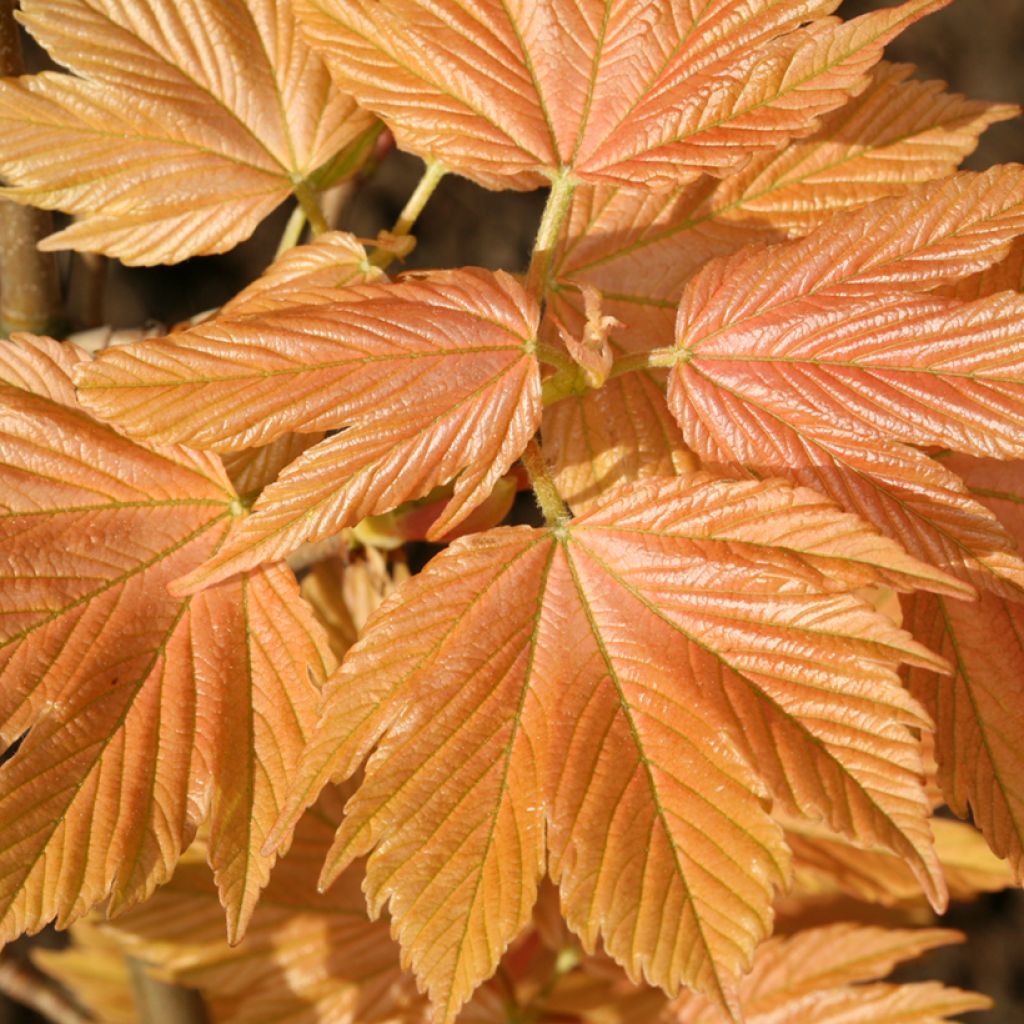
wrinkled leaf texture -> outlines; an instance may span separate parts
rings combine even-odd
[[[910,66],[881,63],[862,94],[825,118],[819,131],[805,140],[794,141],[780,151],[755,156],[743,169],[718,182],[708,179],[658,195],[605,186],[577,188],[554,266],[555,288],[547,299],[552,313],[571,328],[581,321],[582,303],[578,290],[589,285],[603,292],[603,311],[621,321],[610,339],[617,354],[648,351],[671,343],[674,315],[686,281],[708,260],[733,253],[747,244],[762,244],[809,232],[837,212],[852,209],[953,172],[989,124],[1016,115],[1016,107],[972,101],[944,91],[942,83],[909,80]],[[678,428],[661,399],[658,375],[651,371],[612,379],[602,389],[560,401],[544,412],[544,447],[562,494],[578,512],[616,482],[675,472],[688,463]]]
[[[969,606],[919,594],[906,601],[906,624],[920,640],[946,657],[955,669],[951,677],[939,679],[929,673],[915,671],[910,674],[911,689],[926,706],[936,722],[936,752],[942,789],[950,808],[965,817],[969,812],[997,854],[1008,859],[1018,881],[1024,880],[1024,759],[1020,739],[1024,725],[1024,586],[1005,596],[987,593]],[[996,514],[1018,542],[1024,544],[1024,463],[953,456],[940,461],[964,479],[977,499]]]
[[[921,449],[937,445],[976,455],[1008,459],[1024,453],[1024,347],[1019,330],[1024,296],[1002,292],[971,303],[920,293],[1003,258],[1024,224],[1024,168],[1010,165],[977,176],[965,173],[837,217],[804,238],[713,260],[687,284],[678,312],[668,400],[687,442],[704,463],[735,475],[752,471],[786,477],[821,490],[901,542],[909,551],[982,587],[1004,592],[1020,584],[1022,567],[1013,542],[992,514],[969,495],[961,480]]]
[[[329,668],[325,639],[283,565],[267,565],[193,598],[171,597],[165,584],[217,550],[232,529],[238,502],[216,457],[176,447],[144,448],[87,417],[76,403],[68,374],[89,358],[71,345],[30,338],[0,343],[0,438],[5,458],[0,469],[0,549],[5,576],[0,592],[0,732],[6,745],[21,742],[0,772],[0,938],[38,930],[55,917],[62,926],[108,897],[112,912],[145,898],[168,877],[202,820],[210,819],[210,862],[228,915],[228,935],[241,935],[275,859],[260,852],[269,826],[279,813],[316,714],[317,686]]]
[[[916,0],[843,23],[829,16],[838,0],[718,0],[672,4],[647,0],[511,0],[480,0],[469,6],[431,0],[294,0],[297,14],[340,86],[388,123],[402,149],[443,161],[450,168],[490,188],[533,189],[568,171],[581,181],[670,189],[707,171],[720,176],[741,165],[752,152],[774,149],[788,139],[811,134],[821,117],[863,89],[887,42],[906,27],[950,0]]]
[[[397,937],[442,1020],[449,1022],[527,921],[545,865],[560,887],[566,919],[590,948],[597,940],[633,974],[671,991],[693,985],[735,1011],[734,978],[769,927],[772,890],[787,878],[788,849],[763,804],[768,792],[792,813],[827,817],[834,828],[894,850],[909,862],[935,903],[945,899],[941,872],[932,852],[915,729],[928,725],[892,670],[898,659],[941,668],[929,652],[845,590],[871,581],[957,593],[959,587],[813,493],[778,483],[721,482],[701,476],[621,491],[587,515],[555,529],[502,528],[457,541],[383,605],[326,689],[324,712],[305,759],[298,795],[277,836],[328,779],[349,776],[378,743],[323,872],[327,883],[355,856],[370,853],[366,890],[374,911],[389,903]]]
[[[286,432],[349,428],[306,450],[263,492],[241,529],[184,586],[199,587],[290,551],[307,539],[317,539],[430,492],[437,485],[456,478],[454,495],[427,535],[436,538],[448,533],[485,500],[537,430],[541,414],[540,370],[534,353],[538,306],[509,274],[465,269],[409,278],[398,283],[299,291],[295,304],[219,318],[167,339],[107,351],[78,376],[80,394],[87,407],[135,436],[229,450],[264,444]]]
[[[197,254],[223,252],[249,237],[262,219],[292,193],[294,182],[305,179],[370,128],[373,119],[331,83],[323,62],[303,41],[288,0],[27,0],[23,0],[21,20],[50,56],[75,74],[48,72],[0,82],[0,171],[11,186],[3,195],[16,201],[75,214],[79,220],[42,242],[43,248],[102,252],[133,264],[173,263]]]

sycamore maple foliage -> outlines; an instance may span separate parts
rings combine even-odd
[[[0,346],[0,731],[12,754],[0,768],[0,939],[76,921],[101,905],[117,922],[74,925],[82,952],[41,959],[105,1019],[135,1020],[123,997],[126,954],[202,991],[215,1021],[702,1021],[942,1021],[985,1000],[938,986],[864,985],[949,935],[842,924],[807,930],[801,914],[842,898],[901,906],[998,888],[1024,875],[1024,166],[956,173],[983,130],[1016,108],[969,101],[880,58],[889,39],[950,0],[913,0],[844,22],[836,0],[134,0],[22,0],[22,22],[67,70],[0,82],[0,165],[8,200],[62,210],[77,219],[43,243],[145,264],[229,249],[289,194],[315,233],[219,310],[164,336],[90,354],[70,343],[21,334]],[[438,179],[452,171],[493,189],[551,187],[527,274],[465,268],[389,277],[386,272]],[[316,195],[360,170],[381,130],[427,163],[422,185],[374,249],[326,224]],[[418,574],[396,571],[376,550],[416,537],[445,545]],[[544,521],[502,526],[520,479],[534,489]],[[932,817],[940,802],[975,822],[997,859],[972,827]],[[285,561],[299,549],[308,572],[301,591]],[[769,940],[777,914],[792,935]]]

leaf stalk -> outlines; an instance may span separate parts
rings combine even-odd
[[[527,290],[542,301],[549,286],[555,250],[559,240],[562,225],[569,210],[576,185],[575,179],[567,172],[554,179],[543,213],[534,245],[527,281]]]
[[[566,524],[571,518],[571,513],[559,493],[549,473],[540,448],[534,437],[527,445],[521,457],[522,462],[527,471],[539,506],[548,526],[557,527]]]
[[[389,234],[394,238],[408,236],[430,198],[447,172],[445,165],[438,159],[427,159],[424,172],[416,187],[403,208]],[[374,252],[369,262],[380,269],[385,269],[397,258],[397,253],[392,249],[381,247]]]
[[[301,205],[296,205],[290,216],[275,252],[275,260],[279,258],[286,252],[297,246],[307,223],[306,213]]]
[[[315,236],[319,236],[329,230],[315,191],[309,181],[302,177],[293,177],[293,189],[300,207],[309,223]]]

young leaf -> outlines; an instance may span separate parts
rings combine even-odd
[[[1019,296],[999,295],[971,304],[895,290],[934,286],[955,273],[1000,258],[1015,233],[1023,228],[1024,206],[1008,186],[1024,183],[1024,169],[1010,168],[980,176],[963,175],[900,198],[878,202],[805,239],[713,262],[689,283],[678,311],[676,348],[664,361],[674,363],[668,400],[689,444],[703,460],[737,473],[749,469],[786,476],[818,488],[900,540],[910,551],[986,586],[999,586],[992,573],[1020,573],[1013,546],[992,515],[969,497],[958,478],[914,447],[938,444],[973,453],[1008,457],[1022,451],[1019,405],[1024,389],[1019,323],[1024,306]]]
[[[687,280],[711,258],[728,255],[749,244],[764,244],[811,230],[834,214],[954,171],[986,126],[1015,113],[1013,107],[970,102],[942,91],[942,83],[907,81],[908,66],[880,64],[865,92],[825,118],[818,132],[779,151],[755,157],[746,167],[717,184],[707,179],[665,195],[603,187],[581,187],[575,191],[563,241],[555,255],[549,307],[570,328],[580,323],[583,312],[579,294],[586,286],[601,289],[604,312],[621,321],[610,339],[617,354],[647,351],[671,343],[673,315]],[[584,511],[599,493],[625,481],[676,472],[687,460],[677,427],[660,400],[657,375],[636,373],[611,380],[602,390],[562,399],[544,412],[544,447],[561,493],[577,511]]]
[[[300,304],[302,292],[344,288],[351,285],[383,281],[385,277],[382,271],[370,264],[368,255],[363,245],[349,232],[331,231],[322,234],[311,243],[290,249],[274,262],[265,272],[221,308],[220,315],[256,314]]]
[[[746,166],[723,181],[707,204],[707,212],[748,226],[755,224],[803,236],[836,214],[954,173],[962,160],[975,150],[981,132],[994,123],[1020,115],[1018,106],[972,101],[944,90],[944,82],[910,80],[914,66],[883,62],[876,67],[864,92],[824,119],[818,132],[805,140],[797,140],[777,152],[756,155]]]
[[[786,139],[810,134],[820,117],[860,91],[886,43],[913,21],[946,5],[949,0],[916,0],[844,23],[824,16],[839,6],[835,0],[789,0],[785,2],[718,0],[701,5],[652,4],[646,0],[556,0],[546,5],[490,0],[449,10],[425,0],[400,0],[384,5],[368,0],[296,0],[296,10],[339,85],[386,121],[402,148],[443,161],[448,167],[490,188],[533,189],[568,171],[580,180],[669,189],[706,171],[721,175],[742,164],[752,152],[774,149]]]
[[[957,814],[971,815],[997,855],[1007,858],[1018,880],[1024,879],[1024,753],[1020,743],[1024,722],[1024,590],[1020,583],[1005,597],[984,593],[979,602],[967,606],[921,595],[906,602],[906,624],[920,640],[945,655],[955,668],[952,677],[940,680],[928,673],[915,671],[910,674],[910,686],[936,721],[936,755],[939,765],[939,780],[948,804]],[[998,515],[1018,544],[1024,543],[1024,464],[968,459],[962,456],[941,460],[963,476],[975,497]]]
[[[855,984],[886,976],[895,965],[936,947],[961,940],[959,933],[937,929],[893,930],[854,924],[838,924],[809,930],[787,938],[773,938],[759,949],[752,972],[740,982],[741,1002],[747,1024],[908,1024],[942,1024],[951,1015],[989,1007],[987,997],[931,983],[897,985]],[[722,1018],[707,1001],[697,996],[684,996],[661,1018],[662,1024],[722,1024]]]
[[[0,348],[0,435],[4,451],[1,558],[9,576],[0,593],[0,734],[7,745],[21,739],[16,754],[0,768],[0,937],[37,930],[55,917],[63,925],[108,897],[112,911],[145,898],[168,877],[203,817],[211,817],[210,859],[233,938],[241,933],[275,859],[260,853],[268,827],[280,812],[315,714],[317,687],[328,666],[324,640],[286,568],[270,565],[195,598],[171,598],[165,585],[215,551],[229,533],[237,501],[216,458],[179,448],[143,448],[89,418],[73,404],[64,346],[38,339]],[[32,378],[45,383],[35,395],[21,387]]]
[[[112,0],[23,0],[22,21],[53,58],[76,74],[46,73],[0,83],[0,171],[12,186],[3,193],[8,199],[78,215],[79,221],[44,241],[43,248],[102,252],[133,264],[176,262],[196,254],[226,251],[249,236],[261,220],[324,163],[368,129],[372,119],[333,86],[321,61],[299,35],[289,0],[135,0],[128,5]]]
[[[371,853],[366,888],[374,910],[389,902],[398,938],[443,1021],[450,1019],[525,924],[545,863],[560,887],[566,919],[590,948],[598,940],[628,971],[670,991],[691,984],[731,1007],[733,980],[769,927],[771,888],[785,877],[786,849],[761,804],[765,790],[746,765],[753,763],[782,803],[900,852],[939,903],[943,887],[930,847],[916,742],[906,727],[927,725],[890,668],[899,658],[934,665],[934,658],[889,622],[843,591],[873,577],[912,586],[935,574],[815,495],[777,483],[730,483],[699,477],[622,490],[589,515],[553,529],[503,528],[457,541],[382,607],[325,692],[324,713],[305,760],[304,781],[277,834],[326,780],[350,775],[380,738],[324,870],[328,882],[356,855]]]
[[[779,821],[786,828],[786,841],[792,851],[794,883],[792,891],[797,898],[846,896],[884,906],[921,904],[920,887],[906,863],[887,851],[865,848],[818,823],[781,816]],[[981,834],[970,824],[933,817],[930,824],[937,854],[952,900],[968,899],[980,893],[998,891],[1010,887],[1014,882],[1009,868],[991,852]]]
[[[340,291],[302,292],[302,305],[205,323],[172,338],[110,351],[78,377],[83,403],[133,435],[229,449],[264,443],[288,430],[350,428],[306,451],[265,490],[241,529],[186,586],[201,586],[268,559],[282,557],[306,539],[316,539],[429,492],[436,486],[456,477],[454,496],[428,534],[443,537],[485,499],[537,429],[541,410],[539,367],[534,354],[537,306],[510,275],[466,268],[387,285],[360,285]]]
[[[149,901],[103,926],[103,932],[117,942],[124,954],[158,966],[158,975],[200,991],[212,1021],[227,1024],[422,1024],[425,1010],[411,978],[400,969],[398,948],[390,936],[387,922],[369,922],[360,886],[361,871],[354,868],[326,895],[316,892],[317,873],[341,815],[343,798],[332,786],[300,823],[292,848],[276,868],[244,939],[233,949],[225,944],[218,898],[200,863],[201,851],[189,851],[170,882]]]

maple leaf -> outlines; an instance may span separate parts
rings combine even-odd
[[[935,947],[963,940],[959,933],[937,929],[886,929],[854,924],[840,924],[808,930],[787,938],[773,938],[759,949],[751,973],[740,982],[740,998],[747,1024],[828,1024],[840,1020],[854,1024],[941,1024],[953,1014],[988,1008],[992,1003],[984,996],[932,983],[902,984],[857,984],[887,975],[895,965]],[[722,1016],[700,996],[684,996],[657,1018],[659,1024],[722,1024]]]
[[[821,129],[806,139],[794,141],[779,151],[755,155],[741,170],[723,180],[706,203],[700,219],[712,216],[748,226],[756,225],[803,236],[836,214],[952,174],[976,148],[980,134],[993,123],[1020,116],[1018,106],[974,101],[944,90],[944,82],[908,80],[915,68],[911,65],[882,62],[873,70],[868,88],[822,120]]]
[[[229,936],[242,932],[275,858],[259,853],[268,827],[279,813],[316,712],[317,685],[328,669],[325,641],[285,567],[269,565],[195,598],[172,598],[165,585],[215,551],[229,533],[239,503],[216,457],[175,447],[144,448],[87,417],[76,404],[68,373],[89,358],[69,345],[28,338],[0,344],[0,436],[4,450],[0,548],[8,582],[0,591],[0,734],[7,745],[20,740],[16,754],[0,768],[0,938],[37,930],[55,917],[62,926],[109,896],[112,911],[146,898],[169,874],[203,818],[211,818],[210,862],[227,912]]]
[[[46,73],[0,83],[0,171],[12,186],[3,192],[7,199],[78,215],[78,222],[46,239],[41,247],[102,252],[132,264],[173,263],[199,253],[224,252],[249,236],[261,220],[297,188],[313,189],[310,179],[318,169],[369,129],[373,119],[333,86],[323,63],[300,37],[288,0],[140,0],[128,5],[113,0],[23,0],[21,20],[53,58],[76,74]]]
[[[955,669],[951,678],[941,680],[923,672],[911,672],[910,686],[935,718],[939,781],[950,808],[964,817],[969,812],[997,855],[1007,858],[1018,881],[1024,878],[1024,758],[1019,737],[1024,726],[1024,587],[1019,583],[1005,596],[986,594],[968,608],[922,596],[906,602],[906,623],[923,642],[944,653]],[[999,517],[1019,545],[1024,542],[1024,463],[952,456],[941,461],[964,478],[975,497]]]
[[[349,232],[329,231],[323,233],[310,243],[293,247],[275,260],[267,270],[222,307],[219,315],[256,314],[298,304],[303,293],[309,291],[316,293],[322,289],[339,289],[350,285],[379,282],[386,279],[384,273],[369,262],[369,257],[363,244]]]
[[[436,486],[456,477],[454,495],[427,535],[443,537],[484,501],[536,431],[541,415],[540,372],[534,351],[538,307],[510,275],[463,268],[386,285],[363,285],[301,294],[303,304],[205,323],[171,338],[110,350],[78,377],[80,396],[88,408],[135,436],[229,450],[264,443],[288,430],[349,429],[305,451],[263,492],[241,528],[185,586],[199,587],[268,559],[283,556],[307,539],[316,539],[429,492]]]
[[[1024,369],[1018,337],[1024,299],[1003,293],[971,304],[915,293],[999,259],[1022,228],[1024,169],[1010,166],[978,176],[964,174],[842,216],[804,239],[716,260],[690,281],[679,306],[676,347],[651,360],[674,365],[667,398],[687,441],[703,461],[731,473],[756,472],[784,476],[818,488],[899,540],[909,551],[983,586],[1001,587],[997,574],[1021,577],[1013,543],[992,514],[971,498],[958,478],[915,446],[939,445],[977,454],[1006,458],[1022,452],[1020,402],[1024,394]]]
[[[746,167],[719,182],[708,178],[665,194],[654,194],[611,187],[579,187],[574,194],[562,241],[555,252],[548,304],[553,316],[578,331],[583,314],[580,296],[588,287],[600,289],[604,311],[621,321],[610,340],[618,356],[671,344],[674,315],[686,281],[707,262],[751,244],[764,244],[813,229],[839,210],[849,209],[954,171],[988,125],[1016,113],[1014,107],[968,101],[943,91],[942,83],[907,81],[908,66],[882,63],[873,71],[866,91],[824,119],[819,131],[805,140],[792,141],[780,152],[756,156]],[[676,425],[659,398],[659,375],[648,372],[613,379],[603,389],[565,398],[545,411],[543,445],[562,495],[579,512],[601,492],[626,480],[670,474],[686,464],[685,449]]]
[[[154,975],[200,991],[212,1024],[414,1024],[424,1021],[424,1000],[417,995],[413,979],[401,970],[398,947],[390,936],[387,921],[370,922],[360,887],[362,872],[355,866],[326,895],[316,892],[317,873],[341,816],[344,796],[332,786],[301,821],[291,851],[278,863],[243,940],[234,948],[225,944],[216,892],[203,869],[201,845],[187,853],[171,881],[146,902],[102,926],[103,934],[113,940],[125,955],[152,966]]]
[[[792,852],[794,883],[791,891],[798,908],[805,907],[808,897],[834,897],[841,894],[883,906],[914,905],[921,903],[920,887],[906,863],[887,851],[870,849],[832,831],[820,823],[777,816],[786,829],[786,841]],[[1005,862],[995,857],[978,831],[968,824],[935,817],[930,824],[936,851],[952,900],[968,899],[980,893],[998,891],[1012,886],[1013,878]]]
[[[449,168],[490,188],[533,189],[568,171],[581,181],[625,182],[635,187],[673,188],[707,170],[719,176],[742,164],[751,152],[775,149],[783,140],[812,133],[820,117],[862,89],[885,44],[906,26],[949,2],[918,0],[843,23],[825,16],[838,6],[836,0],[790,0],[783,2],[720,0],[701,5],[652,4],[646,0],[559,0],[543,5],[495,0],[449,9],[424,0],[400,0],[384,5],[368,0],[296,0],[296,11],[340,86],[385,120],[403,149],[443,161]]]
[[[355,855],[370,852],[366,891],[375,912],[388,900],[397,936],[443,1020],[449,1021],[528,919],[545,861],[561,892],[566,919],[590,947],[598,939],[629,970],[673,992],[682,982],[713,993],[728,1006],[731,980],[767,930],[772,886],[785,878],[786,849],[761,804],[765,790],[746,764],[754,764],[780,803],[900,852],[938,902],[942,884],[930,847],[916,743],[906,726],[927,727],[888,663],[903,658],[935,666],[934,657],[845,590],[870,580],[946,589],[951,583],[816,495],[775,482],[738,484],[699,477],[622,490],[593,512],[554,529],[502,528],[457,541],[382,606],[325,691],[325,709],[304,761],[304,781],[274,833],[279,840],[307,798],[329,779],[351,775],[384,732],[325,866],[326,883]]]

